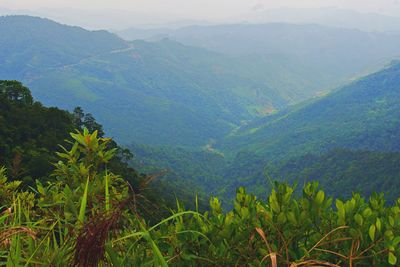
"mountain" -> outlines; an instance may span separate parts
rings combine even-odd
[[[249,62],[202,49],[186,46],[167,40],[151,43],[141,41],[127,42],[110,33],[103,31],[90,32],[80,28],[63,25],[44,19],[22,16],[0,17],[0,43],[1,57],[0,78],[21,80],[31,88],[34,96],[46,104],[53,105],[71,110],[78,105],[92,112],[105,127],[107,132],[122,142],[133,142],[159,144],[203,145],[210,139],[220,138],[243,120],[247,120],[266,110],[281,108],[303,95],[300,91],[279,90],[268,85],[268,76],[254,79],[246,67]],[[260,59],[260,64],[268,64]]]
[[[307,94],[302,100],[306,99],[316,92],[335,87],[361,73],[365,74],[379,69],[390,60],[399,56],[400,35],[375,32],[365,32],[353,29],[338,28],[313,24],[268,23],[264,24],[243,24],[234,24],[203,26],[190,26],[174,30],[159,29],[147,30],[130,29],[117,33],[125,39],[139,38],[139,36],[153,40],[166,37],[184,44],[208,49],[220,53],[247,58],[264,58],[273,69],[281,70],[272,73],[289,77],[296,75],[309,82],[300,88]],[[252,69],[253,73],[260,73],[262,69],[258,66]],[[277,79],[273,86],[280,88],[278,83],[286,79]],[[293,82],[292,88],[300,87]]]
[[[316,94],[323,84],[334,76],[339,77],[335,69],[329,74],[331,78],[317,74],[324,71],[324,67],[317,71],[310,68],[300,68],[301,64],[313,65],[311,61],[301,61],[301,52],[288,53],[290,46],[279,48],[288,55],[263,53],[248,55],[229,55],[201,48],[185,45],[166,39],[156,42],[137,41],[127,42],[110,33],[103,31],[92,32],[38,18],[15,16],[0,18],[0,46],[1,56],[0,78],[20,79],[32,89],[33,95],[47,105],[53,105],[71,110],[76,106],[81,106],[92,113],[104,125],[105,131],[124,143],[148,144],[132,146],[142,158],[142,162],[156,169],[172,169],[172,176],[179,177],[207,192],[217,192],[231,196],[237,185],[248,184],[252,190],[261,193],[268,187],[259,187],[265,167],[273,175],[277,177],[289,168],[291,159],[301,161],[301,156],[323,156],[336,148],[343,148],[358,152],[367,151],[397,152],[400,146],[397,138],[398,126],[399,95],[398,91],[400,63],[396,62],[381,71],[359,79],[331,93],[288,107],[289,105]],[[354,56],[350,53],[348,57],[355,61],[364,53],[369,62],[395,51],[396,36],[383,35],[386,42],[381,51],[372,46],[369,55],[365,47],[359,46],[360,53]],[[380,35],[370,34],[370,39],[359,39],[366,41],[376,39],[375,45],[381,44]],[[333,50],[327,50],[328,57],[333,58],[335,46],[330,46]],[[310,29],[323,29],[314,25]],[[330,36],[339,43],[339,38]],[[302,55],[311,55],[311,50]],[[351,65],[344,60],[343,65]],[[357,32],[365,37],[365,33]],[[317,63],[313,68],[319,68]]]
[[[5,17],[0,17],[1,46],[0,57],[2,67],[0,72],[2,76],[8,75],[19,76],[26,75],[39,69],[44,71],[70,64],[74,64],[84,58],[88,58],[117,49],[121,49],[127,47],[126,42],[105,31],[100,31],[90,32],[78,27],[73,27],[59,24],[49,20],[35,17],[21,16],[7,16]]]
[[[353,82],[327,95],[290,108],[283,112],[257,120],[243,127],[227,138],[220,146],[224,150],[228,149],[253,151],[270,159],[278,159],[294,155],[304,154],[310,152],[325,151],[335,147],[344,147],[354,149],[364,149],[378,151],[400,151],[400,137],[396,134],[399,130],[400,100],[400,63],[394,61],[391,65],[380,71]]]
[[[171,28],[162,27],[158,28],[143,28],[131,27],[124,30],[119,31],[115,31],[115,34],[126,40],[134,41],[135,40],[159,40],[164,38],[168,38],[168,36],[175,30]]]
[[[298,24],[311,23],[316,23],[321,25],[351,29],[357,29],[370,32],[377,32],[400,33],[400,18],[376,13],[364,13],[355,11],[353,10],[328,7],[324,8],[288,8],[266,9],[260,8],[241,15],[241,16],[234,19],[254,23],[261,23],[282,22]]]
[[[306,99],[336,84],[339,79],[335,68],[328,71],[311,62],[305,63],[296,56],[279,54],[279,50],[272,54],[228,55],[201,48],[185,45],[166,39],[155,42],[136,41],[127,42],[106,31],[88,31],[81,28],[62,25],[46,19],[24,16],[0,17],[0,78],[21,80],[31,88],[33,95],[45,104],[71,110],[76,106],[81,106],[92,113],[105,126],[106,132],[123,143],[144,143],[154,145],[202,146],[214,139],[220,139],[244,122]],[[382,45],[382,53],[371,53],[364,57],[379,58],[388,55],[387,49]],[[387,40],[396,45],[396,38]],[[351,60],[358,61],[349,54]],[[384,45],[391,47],[390,43]]]
[[[215,146],[231,159],[230,167],[225,170],[224,177],[232,184],[225,190],[227,196],[231,195],[239,184],[246,186],[258,194],[263,194],[269,186],[269,179],[273,178],[300,183],[311,180],[319,180],[330,192],[340,196],[345,196],[356,190],[368,195],[377,188],[388,193],[392,201],[398,192],[392,186],[398,182],[400,168],[398,163],[400,148],[400,138],[398,134],[400,130],[400,63],[394,62],[382,70],[353,82],[325,96],[313,99],[280,112],[252,122],[242,127]]]
[[[299,25],[316,24],[323,26],[347,29],[350,30],[357,30],[374,33],[379,32],[395,34],[400,34],[400,17],[391,16],[375,13],[366,13],[358,12],[354,10],[327,7],[325,8],[280,8],[268,9],[260,8],[246,12],[238,16],[230,18],[225,24],[229,24],[237,25],[242,24],[246,25],[259,24],[295,24]],[[187,21],[180,26],[178,25],[163,24],[144,27],[131,27],[123,30],[115,31],[118,35],[125,39],[131,40],[156,38],[172,36],[186,28],[190,28],[194,25],[199,26],[216,26],[216,23],[206,23],[199,21]]]
[[[314,57],[321,55],[326,56],[333,54],[340,57],[349,48],[348,55],[352,52],[356,53],[354,56],[365,54],[367,49],[373,55],[381,53],[397,53],[396,44],[400,36],[376,32],[376,33],[365,32],[358,30],[323,26],[316,24],[267,23],[269,24],[236,24],[205,26],[190,26],[176,30],[170,38],[185,44],[198,46],[210,49],[214,51],[227,53],[235,55],[252,54],[271,54],[271,53],[301,56],[308,56],[314,53]]]
[[[177,176],[193,183],[198,187],[228,199],[232,197],[239,186],[245,186],[252,192],[262,197],[271,187],[270,181],[274,179],[302,184],[308,181],[319,181],[331,194],[341,197],[347,197],[354,191],[360,192],[364,195],[368,195],[377,190],[385,192],[389,200],[396,200],[398,193],[396,186],[399,180],[400,166],[400,138],[398,134],[400,130],[400,62],[394,62],[382,70],[352,82],[324,96],[312,99],[260,119],[253,120],[203,151],[193,151],[183,148],[178,149],[132,146],[132,151],[138,151],[139,158],[148,166],[161,166],[172,171]],[[211,181],[201,177],[212,177]]]

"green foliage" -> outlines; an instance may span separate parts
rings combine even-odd
[[[284,111],[253,122],[243,127],[221,143],[220,147],[231,153],[244,150],[253,152],[275,162],[281,160],[300,156],[311,153],[325,152],[334,148],[344,148],[361,150],[384,151],[400,151],[400,140],[397,134],[399,128],[400,78],[400,63],[394,63],[380,71],[355,81],[323,97],[317,98],[290,108]]]
[[[329,195],[349,198],[354,190],[368,197],[375,191],[385,192],[388,202],[397,200],[400,167],[399,160],[400,143],[398,122],[400,106],[399,83],[400,64],[393,61],[392,65],[378,72],[358,80],[325,96],[314,99],[244,125],[223,139],[217,140],[207,147],[196,149],[185,147],[134,145],[129,146],[138,156],[132,161],[135,167],[145,172],[163,169],[169,169],[167,180],[183,180],[192,187],[220,196],[224,199],[233,199],[237,187],[245,186],[248,191],[262,197],[271,189],[269,181],[265,178],[265,174],[278,180],[303,184],[309,181],[319,181]]]
[[[397,197],[397,186],[400,168],[398,163],[400,150],[399,127],[400,93],[399,86],[400,63],[395,62],[380,71],[355,81],[323,97],[316,98],[272,115],[251,122],[221,141],[216,143],[215,147],[223,152],[231,162],[224,172],[224,178],[231,181],[229,186],[225,187],[226,195],[231,196],[237,186],[244,185],[251,192],[255,193],[259,196],[268,191],[269,185],[265,178],[265,172],[279,180],[302,183],[315,180],[320,181],[330,195],[344,197],[350,197],[353,190],[368,195],[377,190],[387,193],[387,200],[395,201]]]
[[[33,184],[34,179],[43,178],[48,176],[52,169],[50,162],[55,161],[54,151],[57,149],[59,142],[65,139],[70,131],[74,130],[74,126],[71,121],[69,113],[55,108],[48,108],[44,107],[38,102],[33,102],[29,89],[25,87],[20,83],[16,81],[0,81],[0,164],[7,167],[10,178],[22,180],[28,183]]]
[[[238,24],[197,26],[184,27],[179,29],[160,29],[140,30],[130,29],[117,33],[122,37],[129,40],[142,39],[144,35],[148,39],[153,40],[162,36],[166,36],[183,44],[206,48],[206,49],[233,56],[240,56],[241,60],[238,64],[232,64],[231,69],[239,69],[250,77],[253,81],[265,80],[271,89],[277,89],[278,94],[297,103],[299,99],[306,99],[334,87],[367,71],[382,67],[378,62],[383,62],[398,55],[400,39],[396,36],[375,32],[364,32],[354,29],[348,29],[310,24],[297,25],[288,23],[269,23],[263,24],[242,23]],[[244,91],[241,97],[249,97],[249,93]],[[374,25],[378,24],[374,20]]]
[[[91,32],[42,19],[23,16],[1,17],[0,30],[0,56],[3,60],[0,76],[24,81],[33,91],[34,96],[47,105],[52,105],[70,110],[79,105],[90,111],[108,130],[109,134],[126,144],[133,142],[160,145],[202,146],[210,140],[222,138],[243,122],[303,100],[328,87],[333,87],[341,79],[351,76],[356,72],[399,49],[396,42],[385,38],[376,53],[370,53],[370,48],[361,50],[355,48],[354,53],[342,52],[341,58],[324,55],[324,61],[314,51],[326,51],[320,47],[307,51],[306,56],[297,50],[293,55],[291,45],[281,53],[277,53],[283,46],[279,45],[271,48],[267,53],[237,56],[233,57],[204,49],[182,45],[169,39],[156,42],[141,41],[127,42],[109,33],[102,31]],[[328,29],[331,35],[346,43],[336,46],[324,39],[322,46],[330,48],[333,54],[344,45],[350,49],[344,30]],[[309,44],[326,37],[318,26],[303,26],[318,34],[310,40],[304,42]],[[283,26],[275,25],[291,38],[304,31],[303,27],[290,30]],[[372,44],[370,34],[360,34],[356,42]],[[342,74],[343,60],[352,57],[357,51],[356,59],[349,61]],[[319,68],[314,66],[329,61],[335,62]],[[272,39],[266,34],[260,34],[264,42]],[[266,47],[256,42],[250,42],[261,48]],[[229,26],[223,29],[231,31]],[[237,45],[236,41],[228,45]],[[310,62],[306,67],[304,62]]]
[[[59,150],[59,143],[70,135],[68,133],[74,129],[80,129],[84,131],[96,132],[98,137],[103,138],[104,133],[100,124],[95,120],[91,114],[85,114],[81,108],[77,107],[72,114],[56,108],[48,108],[37,102],[30,102],[31,96],[28,88],[16,81],[0,81],[0,166],[6,166],[8,178],[12,181],[21,179],[23,188],[37,185],[39,190],[44,190],[42,185],[49,181],[54,182],[55,177],[50,175],[53,171],[53,163],[58,161],[55,151]],[[123,177],[136,191],[137,197],[147,199],[135,208],[146,218],[157,219],[167,207],[172,207],[170,203],[175,203],[175,196],[173,186],[161,181],[151,182],[155,178],[140,174],[128,165],[128,161],[132,159],[133,155],[129,150],[121,147],[113,140],[109,140],[101,145],[101,149],[106,148],[113,151],[113,157],[109,154],[92,155],[87,161],[96,160],[100,166],[99,156],[108,161],[108,171]],[[65,159],[76,160],[80,159],[78,153],[82,153],[73,143],[67,142],[62,145],[63,151],[60,155]],[[76,173],[84,170],[74,170],[75,173],[62,173],[62,171],[73,172],[67,166],[62,167],[57,165],[57,171],[70,177],[76,177]],[[93,143],[91,149],[98,148],[100,144]],[[72,134],[83,144],[86,140],[80,140],[77,134]],[[153,190],[148,190],[149,186]]]
[[[104,202],[98,198],[104,199],[105,192],[108,191],[109,205],[115,210],[121,200],[128,198],[128,184],[118,176],[106,171],[105,165],[109,163],[117,149],[108,149],[107,145],[112,140],[97,137],[97,132],[90,134],[86,130],[82,133],[71,134],[73,140],[71,149],[58,153],[60,160],[55,166],[53,175],[57,180],[43,184],[37,180],[33,193],[26,191],[20,191],[15,189],[17,182],[5,185],[2,190],[7,190],[2,196],[5,207],[0,237],[0,243],[7,250],[2,249],[2,263],[18,265],[52,265],[61,266],[67,264],[73,246],[79,237],[79,232],[84,226],[88,218],[94,218],[103,214],[105,209]],[[7,188],[14,188],[11,194]],[[28,234],[27,238],[22,237],[23,234]],[[105,190],[106,183],[109,188]],[[1,182],[6,182],[4,177]]]
[[[23,104],[28,105],[32,105],[33,103],[33,99],[30,92],[28,88],[24,87],[20,82],[16,81],[0,81],[0,94],[7,99],[14,102]]]
[[[160,179],[168,181],[169,184],[173,181],[181,184],[176,187],[178,188],[182,186],[186,189],[191,187],[191,191],[197,190],[201,193],[207,192],[207,196],[217,193],[217,189],[224,183],[222,175],[224,170],[227,165],[224,156],[216,152],[206,148],[201,148],[195,149],[188,147],[154,146],[132,144],[128,148],[135,153],[135,157],[130,162],[133,167],[138,170],[145,173],[155,173],[160,172],[165,174]],[[184,192],[178,192],[181,197]]]
[[[320,181],[321,186],[325,188],[329,194],[342,197],[351,197],[353,191],[358,192],[365,196],[370,196],[374,191],[384,192],[387,200],[393,202],[398,198],[398,194],[400,171],[400,153],[391,152],[356,151],[345,149],[335,149],[321,155],[307,155],[302,157],[291,159],[267,168],[273,176],[280,180],[284,180],[290,182],[296,181],[301,184],[311,181]]]
[[[8,183],[2,168],[0,172],[2,211],[0,215],[0,264],[7,266],[68,266],[141,266],[145,265],[168,266],[271,266],[310,266],[314,265],[333,266],[381,266],[396,265],[400,252],[400,199],[391,205],[386,204],[382,194],[374,194],[367,200],[357,194],[346,200],[338,199],[334,200],[318,187],[318,183],[309,183],[304,186],[300,196],[294,195],[295,187],[276,182],[266,202],[246,193],[244,188],[238,188],[232,211],[224,212],[219,198],[211,198],[208,212],[185,210],[179,202],[171,215],[151,225],[134,208],[140,200],[134,197],[136,189],[129,186],[124,179],[106,170],[117,150],[108,148],[111,139],[98,137],[96,132],[90,133],[86,130],[72,134],[71,148],[58,153],[59,162],[54,165],[55,181],[43,184],[38,181],[32,191],[17,189],[19,182]]]
[[[202,49],[184,46],[178,43],[167,41],[156,43],[138,41],[130,43],[104,31],[90,32],[79,28],[63,25],[47,20],[25,16],[0,17],[0,56],[5,63],[0,70],[0,76],[21,80],[32,89],[34,96],[47,105],[51,105],[70,110],[79,105],[90,111],[108,130],[110,134],[117,137],[119,142],[130,143],[134,141],[142,143],[194,145],[202,145],[212,138],[222,137],[243,120],[250,119],[255,111],[248,111],[250,106],[264,107],[281,106],[288,101],[282,97],[264,81],[253,82],[242,69],[232,70],[232,65],[240,65],[238,60]]]

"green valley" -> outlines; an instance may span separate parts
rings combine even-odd
[[[204,190],[229,198],[233,195],[237,187],[244,186],[261,197],[268,191],[273,180],[296,182],[319,181],[328,188],[328,192],[338,196],[347,196],[356,189],[365,194],[370,194],[373,188],[377,188],[388,193],[390,200],[395,200],[397,191],[391,187],[398,182],[400,170],[397,152],[400,152],[399,125],[400,63],[394,62],[383,70],[360,79],[338,89],[327,95],[309,100],[276,113],[250,122],[212,145],[214,149],[210,150],[205,147],[196,151],[184,147],[179,149],[132,146],[132,150],[138,152],[139,159],[143,160],[145,166],[160,166],[177,172],[177,176],[195,183]],[[358,184],[357,179],[364,181]],[[208,176],[209,180],[201,180]],[[135,165],[140,169],[140,164]],[[365,168],[364,172],[359,170]]]
[[[31,88],[33,95],[46,104],[68,109],[78,106],[91,111],[106,128],[107,132],[126,145],[133,142],[155,145],[170,145],[201,146],[213,139],[220,139],[242,123],[307,98],[340,82],[342,76],[323,68],[324,73],[332,75],[328,80],[322,74],[316,74],[316,70],[302,65],[302,59],[283,51],[275,54],[251,55],[227,55],[181,44],[166,39],[153,43],[142,41],[126,42],[114,35],[104,31],[91,32],[80,28],[63,25],[44,19],[22,16],[1,17],[1,62],[0,77],[4,79],[16,79],[22,81]],[[375,53],[365,64],[366,68],[375,66],[375,62],[392,54],[400,46],[388,47],[392,40],[396,43],[398,39],[394,36],[386,41],[388,46]],[[346,74],[350,76],[354,74],[354,70]],[[369,58],[368,54],[364,53],[365,58]]]
[[[69,266],[77,267],[126,266],[224,266],[317,267],[399,266],[400,250],[400,52],[399,6],[392,1],[341,1],[328,8],[334,2],[304,1],[274,3],[267,1],[187,1],[101,1],[93,3],[71,0],[67,1],[4,1],[0,6],[0,31],[0,266],[10,267]],[[275,4],[289,7],[277,10]]]

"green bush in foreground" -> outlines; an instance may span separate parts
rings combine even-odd
[[[51,182],[44,184],[38,183],[29,191],[17,190],[21,182],[7,182],[4,168],[0,170],[0,265],[11,266],[210,266],[379,266],[396,265],[400,252],[400,199],[392,205],[386,205],[383,195],[374,194],[368,201],[357,194],[347,201],[329,199],[315,182],[304,186],[302,196],[293,196],[294,188],[278,182],[265,202],[245,193],[243,187],[238,190],[233,209],[225,214],[222,209],[218,198],[211,198],[209,211],[204,213],[184,209],[177,201],[177,208],[171,216],[153,225],[148,225],[135,208],[139,201],[144,201],[127,182],[107,170],[107,165],[116,151],[106,149],[110,139],[97,137],[97,132],[90,134],[86,130],[82,133],[71,134],[73,141],[70,148],[58,154],[60,161],[56,163]]]

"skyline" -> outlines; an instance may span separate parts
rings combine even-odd
[[[345,9],[351,9],[360,12],[367,12],[376,13],[394,16],[400,16],[400,0],[296,0],[282,0],[278,1],[270,0],[191,0],[169,0],[168,2],[159,0],[147,0],[146,2],[139,0],[116,0],[112,1],[106,0],[28,0],[3,0],[0,6],[12,9],[26,9],[30,10],[41,9],[68,8],[91,10],[105,9],[122,10],[143,13],[147,13],[168,14],[174,16],[185,14],[191,17],[195,16],[199,18],[231,16],[252,10],[279,8],[314,8],[333,7]]]
[[[49,18],[67,24],[80,26],[90,29],[122,29],[132,27],[159,27],[164,25],[168,27],[178,27],[187,24],[228,23],[246,21],[251,21],[265,14],[271,15],[275,10],[279,12],[285,9],[293,9],[290,14],[296,18],[296,9],[302,12],[307,9],[314,10],[313,16],[318,13],[318,9],[327,9],[350,10],[362,13],[371,13],[400,18],[400,0],[349,0],[284,0],[280,1],[262,0],[201,0],[171,0],[167,2],[158,0],[140,1],[116,0],[112,2],[105,0],[91,0],[80,1],[76,0],[20,0],[16,1],[10,0],[3,0],[0,4],[0,15],[24,14]],[[275,20],[279,21],[280,16],[286,20],[288,15],[281,15],[273,16]]]

